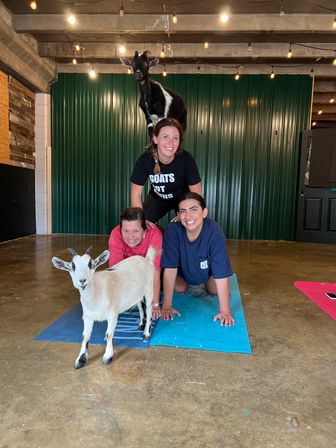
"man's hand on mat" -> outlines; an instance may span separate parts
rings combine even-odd
[[[178,316],[182,315],[177,310],[171,307],[162,307],[161,314],[161,318],[164,320],[169,320],[169,319],[173,320],[174,314],[178,315]]]
[[[220,324],[221,326],[225,325],[226,326],[230,326],[235,324],[235,322],[230,313],[228,312],[220,312],[214,316],[214,322],[218,319],[220,320]]]

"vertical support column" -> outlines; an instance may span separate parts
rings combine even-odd
[[[9,136],[9,97],[8,80],[8,76],[4,73],[0,71],[0,163],[6,164],[10,164]]]
[[[35,150],[35,158],[36,162],[35,179],[36,214],[36,234],[51,234],[52,230],[51,221],[51,123],[50,98],[50,94],[37,93],[35,103],[35,139],[36,143]]]

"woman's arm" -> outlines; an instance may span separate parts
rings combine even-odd
[[[203,196],[202,191],[202,183],[200,182],[194,185],[190,185],[188,186],[190,191],[190,192],[194,192],[199,194],[199,195]]]
[[[163,285],[163,291],[164,295],[162,309],[161,313],[161,317],[165,320],[173,319],[174,314],[181,315],[178,311],[172,308],[173,296],[174,289],[177,273],[177,268],[164,268]]]
[[[138,185],[131,182],[131,207],[138,207],[143,208],[142,203],[142,193],[144,189],[144,186]]]
[[[232,317],[230,309],[229,300],[230,293],[229,292],[229,278],[222,278],[220,279],[214,279],[216,286],[219,300],[219,304],[220,312],[214,316],[214,322],[218,319],[220,320],[220,324],[225,326],[234,325],[235,321]]]

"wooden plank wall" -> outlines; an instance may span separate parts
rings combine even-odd
[[[6,164],[10,164],[9,132],[9,98],[8,77],[6,74],[0,71],[0,163]]]
[[[35,159],[34,155],[35,147],[35,93],[30,90],[10,75],[9,80],[9,125],[10,147],[10,154],[11,164],[17,166],[33,169],[35,168]]]

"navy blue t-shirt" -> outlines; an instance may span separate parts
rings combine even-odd
[[[225,236],[220,226],[209,218],[205,218],[201,232],[197,239],[193,241],[189,241],[184,226],[179,222],[169,223],[164,233],[163,250],[161,260],[161,268],[178,268],[178,275],[182,276],[188,284],[193,284],[195,285],[205,283],[211,276],[215,279],[226,278],[232,275],[231,267],[228,255]]]
[[[201,180],[200,175],[195,161],[190,153],[183,150],[180,154],[176,154],[172,162],[168,164],[164,164],[160,163],[161,174],[153,174],[154,164],[154,160],[151,154],[147,152],[141,155],[136,162],[131,177],[131,182],[135,184],[143,186],[149,178],[151,185],[151,192],[163,200],[177,199],[185,192],[189,191],[188,186],[198,184]]]

